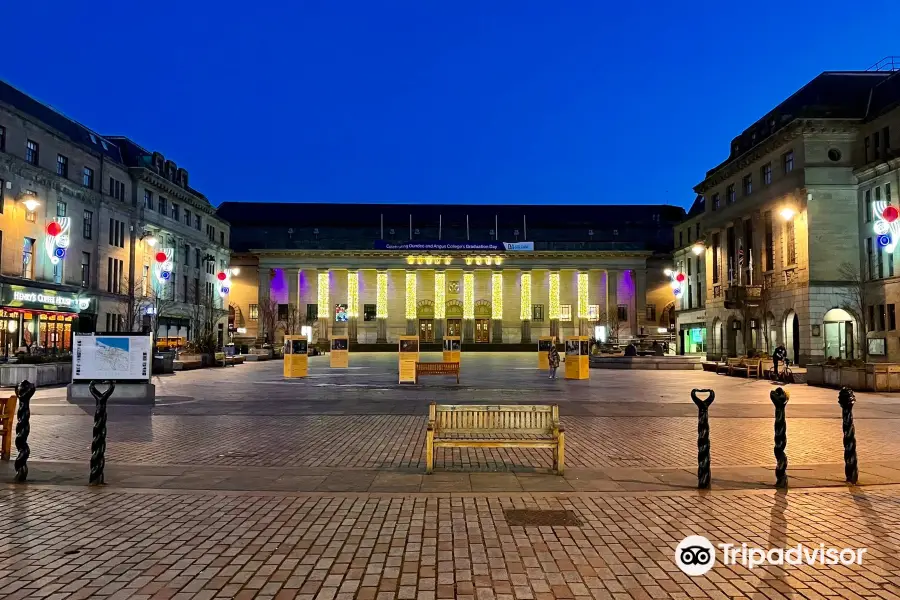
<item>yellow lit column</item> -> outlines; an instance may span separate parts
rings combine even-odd
[[[376,314],[377,334],[376,343],[382,344],[387,343],[386,330],[386,325],[388,314],[388,275],[386,271],[378,271],[376,275]]]
[[[347,292],[348,314],[348,336],[350,342],[357,342],[359,307],[359,271],[351,270],[347,270]]]
[[[530,271],[522,271],[520,274],[520,309],[521,331],[521,343],[526,344],[531,343],[532,296],[531,295],[532,290],[531,279],[532,275]]]
[[[434,271],[434,313],[435,341],[441,343],[443,340],[444,322],[446,315],[446,271]]]
[[[503,276],[502,271],[493,271],[491,277],[491,291],[492,301],[491,305],[493,329],[491,343],[502,343],[503,295]]]
[[[588,335],[589,303],[589,273],[579,271],[577,274],[577,307],[578,327],[579,335]]]
[[[405,301],[405,316],[407,325],[406,332],[407,335],[417,335],[416,327],[417,307],[417,271],[406,271],[405,278],[405,286],[406,290]]]
[[[329,340],[329,325],[331,309],[330,302],[330,271],[319,271],[317,277],[317,292],[319,332],[319,340]]]
[[[475,280],[473,271],[468,270],[463,272],[463,343],[474,343],[474,290]]]
[[[549,282],[548,286],[549,294],[549,305],[550,335],[555,337],[559,341],[560,298],[560,275],[559,271],[551,271],[549,274]]]

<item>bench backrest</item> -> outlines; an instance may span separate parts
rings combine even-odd
[[[431,403],[429,413],[429,419],[437,433],[443,431],[458,433],[481,433],[487,431],[504,431],[534,434],[552,433],[559,425],[558,405],[440,405]]]
[[[7,422],[11,424],[15,419],[15,411],[17,403],[17,396],[14,394],[8,398],[0,398],[0,426]],[[1,430],[4,427],[0,427]]]
[[[736,366],[742,363],[744,359],[742,358],[728,358],[726,363],[730,366]]]

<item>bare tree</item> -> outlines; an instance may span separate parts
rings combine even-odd
[[[858,267],[850,263],[843,263],[838,270],[842,281],[846,282],[846,286],[842,292],[842,308],[856,318],[858,326],[855,332],[857,346],[861,349],[862,359],[867,362],[868,356],[868,347],[866,335],[869,328],[867,317],[867,308],[869,304],[868,287]]]
[[[195,352],[203,354],[211,354],[217,351],[219,346],[217,334],[217,328],[220,320],[228,314],[228,310],[223,307],[223,299],[214,291],[204,291],[196,290],[194,296],[199,301],[188,308],[193,337],[191,344]]]
[[[601,311],[595,324],[603,326],[606,328],[607,336],[607,341],[610,343],[618,343],[621,331],[621,324],[618,318],[618,307],[607,311]]]
[[[259,330],[257,336],[258,338],[269,342],[274,343],[275,339],[275,333],[279,323],[278,312],[279,306],[276,298],[267,297],[258,305],[258,318]]]
[[[280,320],[280,323],[286,335],[297,335],[301,333],[301,328],[304,324],[304,320],[301,314],[299,307],[294,303],[288,304],[286,317]]]
[[[126,278],[122,284],[127,294],[121,298],[118,309],[128,331],[137,332],[142,331],[146,326],[155,336],[158,330],[159,317],[173,316],[172,311],[176,304],[174,297],[174,289],[171,284],[161,288],[152,280],[137,279],[133,283]]]

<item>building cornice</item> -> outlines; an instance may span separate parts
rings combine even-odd
[[[161,176],[150,169],[145,167],[130,167],[129,172],[138,180],[149,184],[160,190],[166,194],[171,198],[176,198],[183,203],[188,203],[195,211],[198,210],[221,221],[222,219],[216,215],[216,211],[206,199],[197,196],[184,188]]]
[[[362,258],[385,259],[403,259],[408,255],[423,256],[449,256],[453,258],[464,258],[468,256],[500,256],[507,260],[512,259],[520,260],[569,259],[583,258],[588,259],[621,259],[625,258],[646,259],[654,255],[653,251],[595,251],[591,252],[575,251],[508,252],[415,252],[367,250],[276,250],[252,249],[248,252],[234,254],[237,256],[255,256],[259,258]]]
[[[13,155],[5,154],[6,161],[0,164],[0,168],[8,173],[33,182],[37,186],[45,187],[65,196],[96,206],[102,202],[102,195],[99,191],[90,190],[41,167],[35,166]],[[9,177],[3,177],[8,181]]]

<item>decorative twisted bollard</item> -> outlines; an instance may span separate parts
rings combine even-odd
[[[787,470],[788,464],[787,456],[785,451],[787,443],[786,430],[786,421],[785,408],[789,398],[789,393],[779,386],[769,394],[775,409],[774,440],[774,454],[777,462],[776,469],[776,487],[781,488],[786,488],[788,484]]]
[[[847,482],[855,485],[858,481],[858,470],[855,431],[852,409],[855,402],[855,396],[853,390],[847,387],[844,387],[840,389],[838,401],[842,409],[843,439],[844,448],[845,476]]]
[[[17,423],[15,429],[15,444],[18,454],[14,462],[15,473],[15,482],[25,482],[28,474],[27,461],[30,455],[30,448],[27,442],[30,431],[30,401],[36,390],[35,385],[26,380],[24,380],[14,388],[18,399]]]
[[[93,437],[91,447],[90,474],[89,485],[104,485],[104,474],[107,428],[107,401],[115,389],[115,383],[111,381],[102,382],[109,386],[102,394],[96,387],[96,382],[92,381],[89,385],[89,389],[96,402],[93,429]]]
[[[691,397],[693,401],[697,406],[699,411],[698,418],[698,489],[709,489],[711,484],[710,450],[708,412],[709,406],[713,403],[715,396],[714,390],[709,389],[693,389],[691,392]],[[704,393],[708,394],[707,398],[701,399],[697,393]]]

